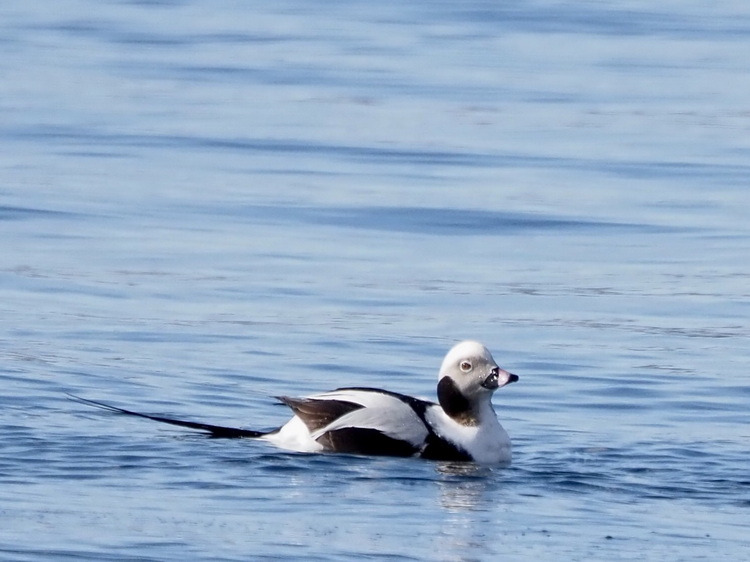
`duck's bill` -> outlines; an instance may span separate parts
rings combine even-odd
[[[519,380],[519,377],[515,374],[506,371],[501,369],[495,369],[480,385],[489,390],[494,390],[501,387]]]

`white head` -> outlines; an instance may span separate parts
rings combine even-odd
[[[490,399],[493,392],[501,387],[518,380],[518,376],[501,369],[497,364],[488,349],[480,343],[473,341],[463,341],[452,348],[445,357],[441,366],[437,391],[439,403],[450,417],[464,425],[478,425],[484,410],[492,410]]]

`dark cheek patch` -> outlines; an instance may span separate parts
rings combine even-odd
[[[446,376],[439,381],[437,389],[438,400],[441,406],[447,414],[458,422],[464,425],[475,425],[476,421],[473,415],[470,402],[460,391],[455,383],[451,378]]]

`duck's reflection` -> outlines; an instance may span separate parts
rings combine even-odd
[[[441,477],[438,481],[440,492],[441,508],[451,511],[474,511],[482,508],[488,500],[488,490],[495,485],[493,478],[493,469],[470,463],[437,463],[436,470]]]
[[[472,463],[440,463],[436,465],[437,481],[440,491],[439,502],[444,514],[439,535],[443,560],[464,560],[467,552],[473,552],[481,558],[497,553],[495,548],[497,537],[488,535],[488,530],[496,529],[498,479],[498,469],[480,466]]]

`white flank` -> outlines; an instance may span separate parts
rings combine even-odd
[[[319,452],[323,451],[323,446],[318,443],[312,438],[308,429],[299,417],[294,416],[283,426],[278,431],[264,435],[260,439],[270,442],[281,448],[293,451],[302,452]]]

